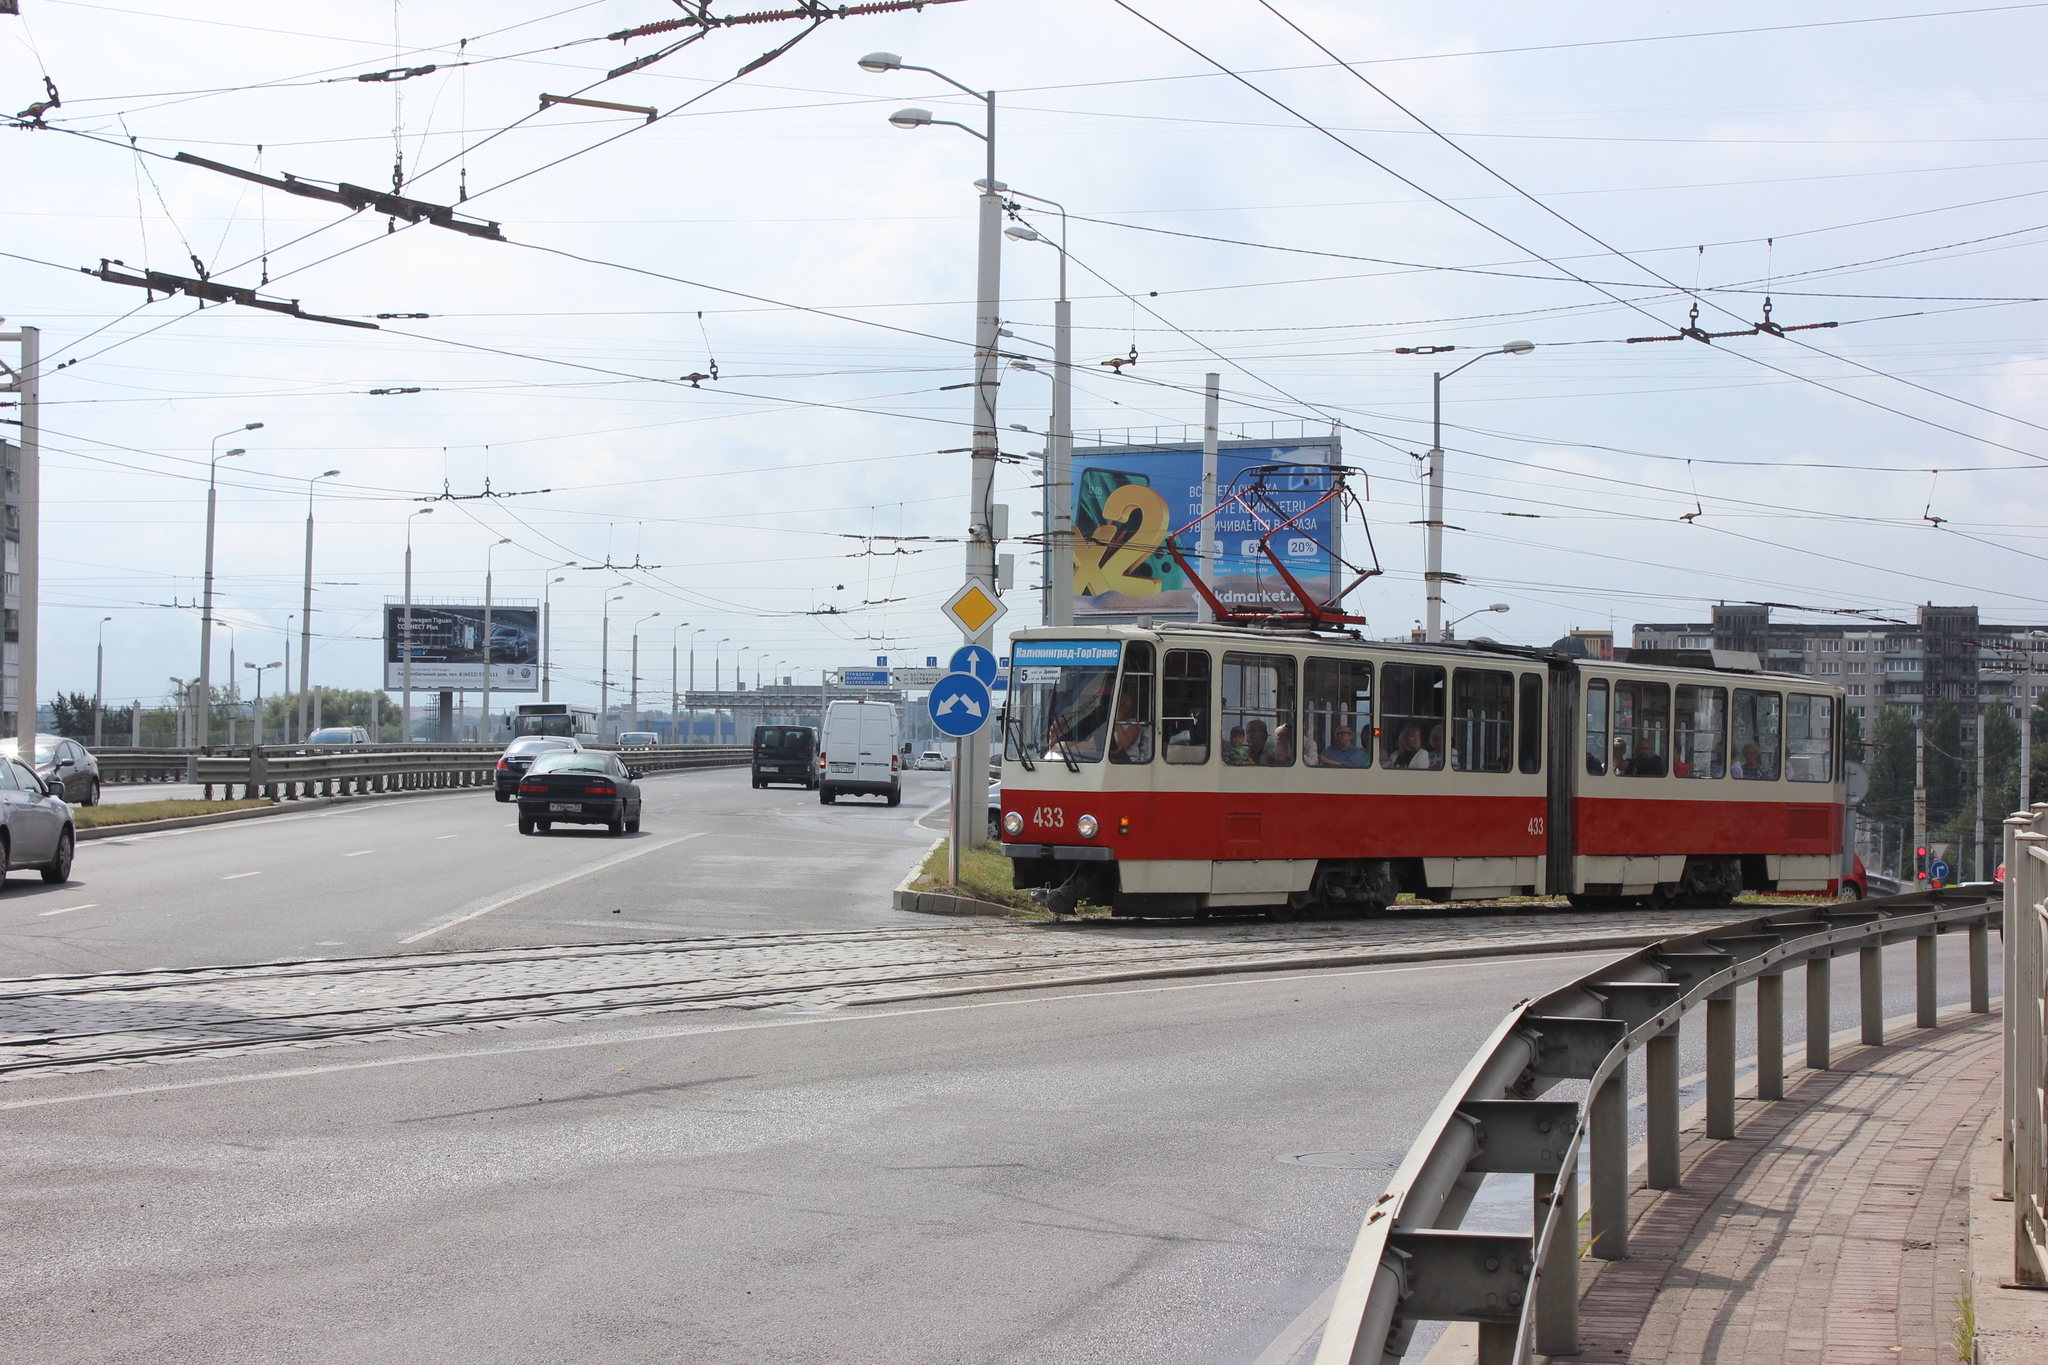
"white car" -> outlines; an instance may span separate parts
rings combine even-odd
[[[950,771],[951,763],[940,751],[924,751],[916,760],[914,766],[918,771]]]
[[[618,735],[617,743],[622,748],[632,748],[653,747],[659,742],[659,736],[652,732],[625,732]]]

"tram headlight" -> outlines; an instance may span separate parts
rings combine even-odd
[[[1002,819],[1002,828],[1005,835],[1014,838],[1022,833],[1024,821],[1020,812],[1013,810],[1005,814]]]
[[[1076,828],[1082,838],[1091,839],[1095,837],[1099,828],[1097,818],[1090,814],[1085,814],[1078,818]]]

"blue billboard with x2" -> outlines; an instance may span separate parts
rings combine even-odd
[[[1202,452],[1199,442],[1095,447],[1073,451],[1074,620],[1106,623],[1137,619],[1194,620],[1199,612],[1196,592],[1166,547],[1167,536],[1193,524],[1201,514]],[[1297,600],[1258,545],[1266,528],[1235,506],[1215,519],[1218,559],[1204,573],[1213,592],[1232,606],[1293,608]],[[1323,598],[1337,590],[1335,503],[1317,508],[1268,544],[1308,591]],[[1327,466],[1340,459],[1339,442],[1332,436],[1286,441],[1223,441],[1218,445],[1218,503],[1258,465]],[[1288,468],[1267,476],[1266,487],[1283,516],[1300,512],[1329,490],[1329,476],[1307,468]],[[1199,532],[1190,530],[1178,543],[1190,563],[1197,563]]]

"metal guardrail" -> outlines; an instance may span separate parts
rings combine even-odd
[[[2004,1192],[2012,1199],[2014,1218],[2014,1283],[2048,1289],[2048,1135],[2043,1134],[2048,1115],[2043,1089],[2048,1086],[2048,803],[2038,803],[2004,821],[2004,881],[2002,910],[2005,947],[2004,1129]]]
[[[201,784],[210,800],[213,787],[293,800],[300,796],[484,785],[490,782],[502,744],[316,746],[267,746],[262,749],[107,749],[94,751],[103,783],[176,782]],[[742,765],[751,761],[750,745],[691,745],[621,748],[610,744],[584,746],[622,754],[630,766],[644,773]]]
[[[1862,1042],[1884,1042],[1882,946],[1911,939],[1916,943],[1917,1025],[1936,1025],[1936,936],[1961,928],[1968,933],[1970,1010],[1989,1012],[1989,925],[2006,912],[1988,884],[1780,912],[1664,941],[1634,952],[1508,1014],[1452,1085],[1364,1222],[1334,1297],[1316,1365],[1395,1365],[1418,1321],[1477,1321],[1480,1365],[1526,1362],[1533,1352],[1576,1353],[1579,1323],[1579,1157],[1590,1149],[1590,1255],[1611,1261],[1628,1258],[1628,1064],[1640,1051],[1647,1071],[1647,1186],[1675,1188],[1680,1176],[1679,1023],[1687,1010],[1706,1005],[1706,1136],[1735,1136],[1736,987],[1756,983],[1758,1099],[1784,1098],[1784,973],[1805,964],[1808,1067],[1830,1065],[1831,959],[1853,952],[1859,956]],[[1457,1231],[1488,1173],[1530,1173],[1536,1182],[1533,1236]],[[1568,1079],[1587,1082],[1585,1103],[1537,1098]],[[2048,832],[2029,851],[2048,875]]]

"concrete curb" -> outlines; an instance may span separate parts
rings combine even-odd
[[[924,863],[945,841],[943,834],[930,844],[918,861],[892,891],[892,905],[897,911],[956,917],[1008,918],[1002,912],[1008,908],[991,902],[939,892],[911,890],[911,883],[917,879]]]

